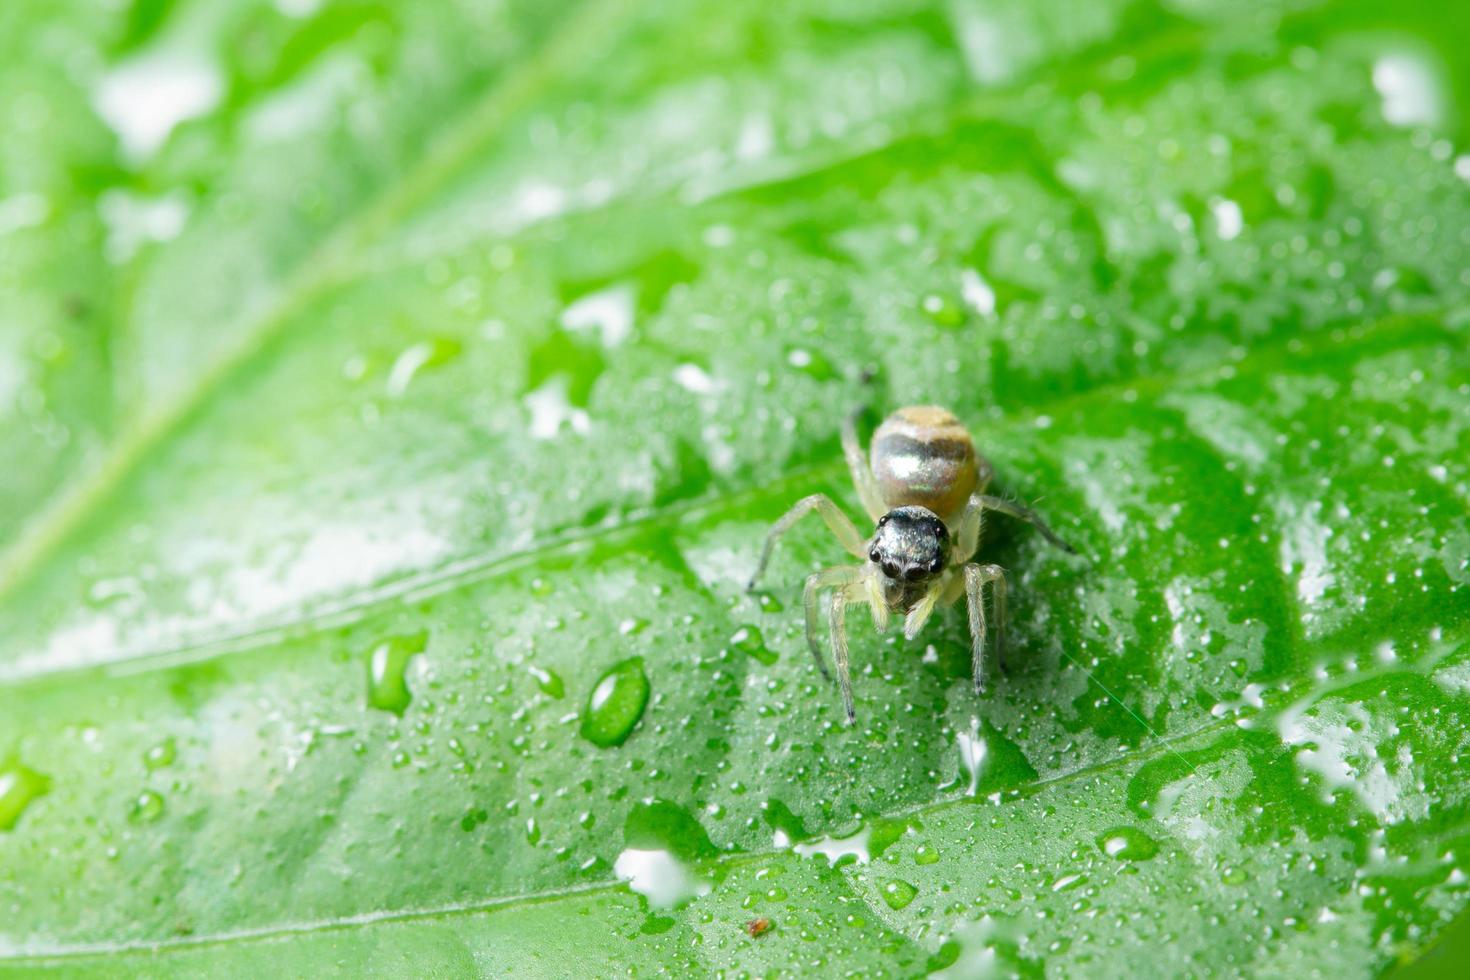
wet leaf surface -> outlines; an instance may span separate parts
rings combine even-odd
[[[1460,758],[1470,740],[1470,261],[1467,14],[1437,5],[1019,3],[592,3],[573,4],[9,4],[0,13],[0,128],[0,344],[0,741],[0,971],[129,974],[447,974],[633,972],[1126,975],[1145,961],[1161,972],[1368,976],[1425,948],[1466,905],[1470,802]],[[1010,570],[1014,620],[1008,669],[977,699],[962,615],[943,614],[915,642],[855,632],[857,726],[812,666],[800,632],[800,577],[844,557],[815,520],[780,548],[762,595],[743,592],[766,527],[799,495],[825,490],[856,514],[836,441],[846,411],[947,404],[974,430],[1005,494],[1034,502],[1082,556],[996,521],[984,553]],[[165,92],[167,112],[138,113],[138,91]]]

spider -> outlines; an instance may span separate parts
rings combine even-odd
[[[849,724],[856,720],[849,671],[846,613],[849,602],[867,602],[877,631],[886,632],[892,613],[904,614],[904,636],[911,641],[935,610],[966,596],[972,643],[973,682],[977,695],[984,691],[984,651],[987,628],[982,589],[990,584],[997,658],[1003,653],[1006,612],[1006,579],[1001,566],[970,561],[978,548],[984,512],[990,510],[1029,522],[1052,544],[1074,555],[1075,550],[1055,534],[1037,514],[1024,506],[984,493],[993,473],[990,463],[976,452],[972,439],[960,421],[945,408],[915,405],[894,411],[874,432],[870,458],[866,458],[856,431],[862,407],[845,419],[841,434],[843,452],[861,502],[877,528],[866,541],[851,520],[823,493],[802,498],[772,527],[747,590],[754,590],[768,563],[776,542],[804,516],[816,510],[844,548],[865,564],[833,567],[807,576],[804,589],[806,639],[820,673],[831,680],[816,637],[819,591],[831,588],[830,639]]]

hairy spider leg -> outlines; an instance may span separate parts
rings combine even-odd
[[[848,723],[852,724],[855,720],[855,711],[850,678],[846,623],[847,594],[845,588],[834,591],[830,613],[830,632],[834,658]]]
[[[994,612],[997,660],[1003,663],[1005,636],[1007,587],[1004,571],[999,565],[970,563],[964,566],[963,584],[967,601],[969,624],[972,637],[972,665],[974,686],[977,695],[984,692],[985,666],[984,652],[987,629],[983,598],[984,585],[990,584]]]
[[[913,640],[939,605],[951,579],[948,569],[945,574],[936,577],[929,582],[922,597],[909,610],[905,618],[904,635],[906,640]]]
[[[954,544],[951,560],[952,566],[960,566],[969,561],[978,549],[982,530],[985,508],[982,495],[977,493],[970,497],[961,515],[954,532]]]
[[[777,540],[787,532],[804,516],[814,510],[818,512],[844,549],[856,557],[866,558],[865,547],[866,541],[848,517],[824,494],[817,493],[807,496],[799,501],[779,519],[768,534],[764,545],[759,563],[747,586],[747,591],[753,590],[767,566]]]
[[[954,561],[960,563],[968,561],[978,549],[983,512],[989,510],[1028,522],[1051,544],[1070,554],[1077,554],[1076,550],[1053,531],[1038,514],[1026,507],[999,497],[976,493],[970,497],[958,523]]]
[[[886,633],[890,625],[890,611],[887,603],[883,577],[876,566],[869,565],[864,568],[859,586],[855,586],[855,593],[859,588],[861,592],[859,597],[869,605],[875,630],[881,634]]]
[[[864,575],[864,569],[860,566],[834,566],[807,577],[803,593],[806,640],[815,663],[824,678],[831,682],[832,677],[824,663],[816,633],[819,614],[818,591],[824,588],[841,588],[856,582]]]
[[[846,417],[841,428],[841,439],[844,456],[853,481],[863,506],[872,520],[876,521],[888,511],[859,438],[856,426],[866,408],[860,406]]]

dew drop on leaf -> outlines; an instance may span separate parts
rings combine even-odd
[[[554,671],[532,665],[528,669],[535,680],[539,689],[547,696],[558,699],[563,698],[565,691],[565,686],[562,678]]]
[[[1120,826],[1109,829],[1097,837],[1097,845],[1104,854],[1122,861],[1146,860],[1156,855],[1159,849],[1159,843],[1139,830],[1128,826]]]
[[[155,744],[145,751],[143,760],[145,765],[150,771],[168,767],[176,760],[176,744],[174,738],[167,738]]]
[[[923,311],[933,322],[942,327],[949,328],[955,328],[960,326],[964,323],[965,315],[963,308],[951,298],[938,294],[929,294],[922,299],[921,304]]]
[[[820,853],[833,866],[851,859],[860,864],[866,864],[871,860],[872,854],[870,849],[871,827],[863,827],[856,833],[846,837],[822,837],[808,842],[796,844],[792,849],[799,855],[806,858]]]
[[[13,759],[0,765],[0,831],[8,831],[14,828],[25,810],[34,799],[48,792],[50,783],[47,777]]]
[[[387,394],[394,398],[402,397],[417,373],[421,370],[434,367],[451,361],[458,357],[462,349],[460,342],[454,338],[442,337],[412,345],[400,354],[391,367],[386,383]]]
[[[629,617],[620,621],[618,628],[620,635],[631,636],[641,633],[649,625],[646,619],[635,617]]]
[[[1086,884],[1088,880],[1087,876],[1072,872],[1059,875],[1052,883],[1051,890],[1055,892],[1071,891]]]
[[[731,645],[737,650],[768,666],[775,664],[779,657],[765,645],[764,639],[759,629],[753,626],[742,626],[730,638]]]
[[[368,655],[368,702],[371,707],[402,715],[412,700],[412,694],[408,686],[406,675],[409,663],[413,657],[423,652],[426,646],[427,633],[420,633],[386,638],[374,646]]]
[[[952,939],[943,943],[929,958],[926,965],[926,972],[931,973],[937,972],[951,966],[958,960],[962,947],[959,943]]]
[[[149,790],[143,790],[135,799],[129,811],[129,819],[136,823],[151,823],[157,821],[164,814],[165,804],[163,797],[155,791]]]
[[[583,737],[602,748],[623,744],[641,717],[649,699],[650,685],[644,672],[642,658],[634,657],[620,661],[603,674],[591,692],[580,730]]]
[[[626,881],[634,892],[644,896],[653,908],[667,908],[682,904],[692,898],[709,893],[711,884],[697,877],[669,851],[658,849],[627,848],[621,852],[614,865],[615,874]]]
[[[886,905],[895,910],[899,910],[908,906],[917,894],[917,890],[915,886],[903,880],[896,879],[886,882],[882,887],[881,892]]]

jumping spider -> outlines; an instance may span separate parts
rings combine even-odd
[[[819,589],[832,589],[830,636],[848,721],[856,719],[850,681],[845,617],[849,601],[868,603],[878,632],[886,631],[891,613],[905,615],[904,636],[912,640],[936,608],[966,596],[972,643],[973,680],[977,694],[983,692],[986,621],[982,589],[989,582],[993,604],[997,657],[1003,653],[1007,580],[1000,565],[971,563],[979,544],[984,511],[991,510],[1032,523],[1050,543],[1075,554],[1032,510],[984,492],[993,474],[991,464],[976,452],[970,435],[955,416],[941,407],[903,407],[889,416],[874,433],[870,458],[866,458],[856,431],[862,408],[848,417],[841,430],[844,455],[863,506],[877,527],[866,541],[848,517],[823,493],[804,497],[774,524],[748,588],[752,591],[766,567],[777,540],[809,512],[817,511],[845,549],[866,564],[832,567],[807,577],[804,590],[806,637],[819,671],[830,680],[816,637]]]

